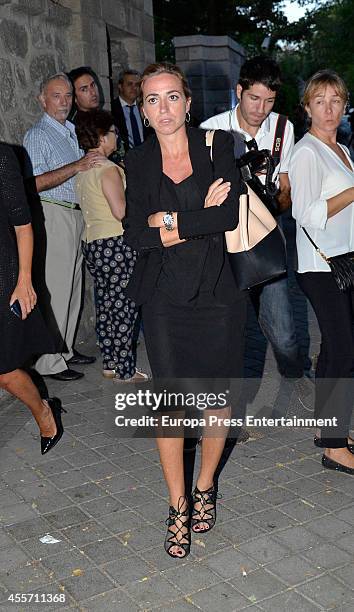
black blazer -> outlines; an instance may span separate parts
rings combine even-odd
[[[116,125],[119,131],[120,136],[123,142],[126,153],[130,149],[129,142],[129,136],[124,113],[119,97],[118,97],[113,100],[111,107],[111,111],[114,118],[115,125]],[[146,128],[142,120],[143,136],[144,140],[154,131],[150,128]]]
[[[216,206],[178,213],[178,229],[180,238],[191,238],[201,236],[209,236],[212,243],[213,255],[209,273],[213,279],[214,295],[228,302],[236,300],[240,295],[234,282],[225,251],[224,231],[235,229],[238,223],[239,196],[245,189],[235,164],[233,151],[234,143],[232,135],[221,130],[215,131],[213,147],[213,163],[210,158],[210,149],[206,146],[204,129],[188,128],[187,132],[190,156],[194,177],[200,191],[203,201],[212,182],[219,177],[231,182],[231,189],[227,198],[221,206]],[[161,150],[155,134],[140,146],[129,151],[125,159],[127,179],[127,188],[126,192],[127,206],[126,216],[123,221],[125,241],[140,254],[132,277],[129,283],[127,293],[138,304],[144,303],[151,297],[162,266],[162,258],[164,247],[161,241],[159,228],[148,228],[148,215],[162,210],[159,196],[162,177],[162,163]],[[172,200],[170,210],[175,210]]]

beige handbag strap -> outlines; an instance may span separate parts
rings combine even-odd
[[[216,130],[207,130],[205,134],[205,138],[206,146],[210,148],[210,158],[213,163],[213,142],[215,131]]]
[[[247,184],[247,194],[241,194],[239,200],[239,224],[234,230],[225,232],[227,251],[231,253],[245,252],[251,249],[268,235],[277,225],[276,221],[258,196],[254,192]],[[206,146],[210,148],[210,158],[213,162],[213,142],[215,130],[208,130],[205,134],[205,138]]]

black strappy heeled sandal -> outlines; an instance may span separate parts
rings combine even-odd
[[[205,491],[200,491],[196,486],[193,495],[193,503],[194,505],[191,520],[191,528],[193,532],[199,534],[208,532],[214,527],[216,520],[216,502],[218,495],[214,485]],[[209,528],[199,529],[195,529],[196,526],[203,523],[208,524]],[[200,510],[195,509],[196,504],[200,504]]]
[[[190,532],[190,519],[187,498],[183,496],[179,498],[177,510],[172,506],[169,507],[169,516],[166,520],[167,530],[164,546],[167,553],[172,557],[181,559],[187,557],[190,552],[191,537]],[[174,547],[179,547],[181,554],[177,552],[175,554],[169,551]],[[182,512],[181,508],[185,502],[186,508]],[[172,530],[171,527],[175,527],[175,530]],[[177,538],[180,533],[180,539]]]

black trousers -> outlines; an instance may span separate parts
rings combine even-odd
[[[328,448],[346,447],[346,439],[348,435],[353,407],[353,385],[350,380],[354,353],[353,325],[354,317],[353,298],[354,292],[349,290],[345,292],[340,291],[331,272],[308,272],[306,273],[296,273],[298,284],[308,298],[315,312],[321,332],[321,346],[316,369],[316,383],[315,418],[338,418],[337,427],[327,427],[321,429],[321,436]]]

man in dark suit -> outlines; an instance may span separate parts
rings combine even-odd
[[[122,140],[123,142],[125,151],[139,145],[144,141],[148,134],[142,120],[141,114],[136,102],[138,91],[138,86],[140,79],[140,75],[136,70],[130,69],[126,69],[120,73],[118,82],[119,96],[115,98],[112,104],[112,112]]]

